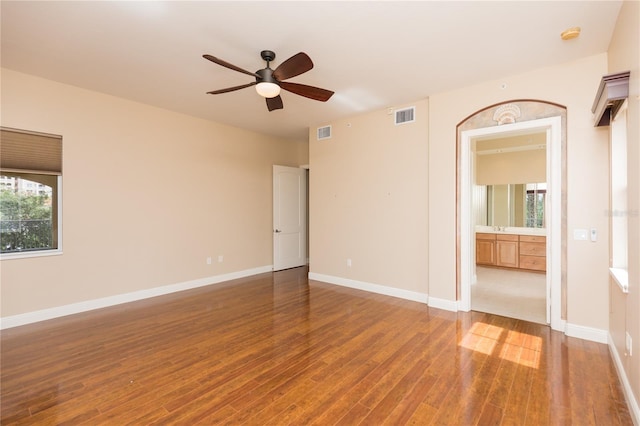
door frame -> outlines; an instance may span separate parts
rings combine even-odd
[[[547,255],[547,269],[546,273],[547,291],[547,321],[554,330],[564,330],[564,321],[561,316],[562,310],[562,294],[561,273],[562,251],[561,235],[562,231],[562,201],[561,197],[562,187],[562,121],[560,116],[551,117],[489,127],[461,131],[460,160],[460,290],[459,309],[467,312],[471,310],[471,284],[473,279],[474,239],[475,232],[472,217],[472,194],[474,170],[471,145],[474,139],[491,135],[521,134],[536,131],[545,131],[547,136],[547,187],[546,208],[547,241],[546,247]]]

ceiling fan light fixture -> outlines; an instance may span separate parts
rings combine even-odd
[[[274,98],[280,94],[280,87],[278,84],[270,82],[259,82],[255,87],[258,94],[266,98]]]

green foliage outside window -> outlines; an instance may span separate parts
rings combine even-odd
[[[539,192],[531,191],[526,194],[526,227],[543,228],[545,227],[544,209],[545,203],[545,192]]]
[[[51,197],[45,194],[34,194],[17,192],[4,188],[0,193],[0,240],[1,252],[6,253],[31,250],[39,250],[53,248],[52,206]]]

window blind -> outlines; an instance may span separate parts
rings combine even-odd
[[[60,136],[32,133],[11,129],[2,128],[0,131],[0,168],[5,171],[14,171],[33,172],[43,174],[62,175],[62,139]]]

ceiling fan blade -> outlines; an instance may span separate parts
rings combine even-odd
[[[253,72],[248,71],[222,60],[211,55],[206,54],[202,56],[206,59],[224,67],[249,75],[256,77],[260,77],[259,75]]]
[[[252,82],[250,83],[238,86],[231,87],[207,92],[207,94],[220,94],[238,90],[258,84],[256,82]]]
[[[280,81],[299,75],[312,69],[314,65],[308,55],[303,52],[301,52],[291,57],[282,63],[274,70],[273,75],[276,79]]]
[[[284,82],[280,82],[281,88],[290,92],[312,99],[320,101],[325,102],[330,99],[334,92],[328,90],[306,85],[295,83]]]
[[[281,96],[277,96],[272,98],[264,98],[266,99],[266,103],[269,111],[272,111],[278,109],[283,109],[283,104]]]

